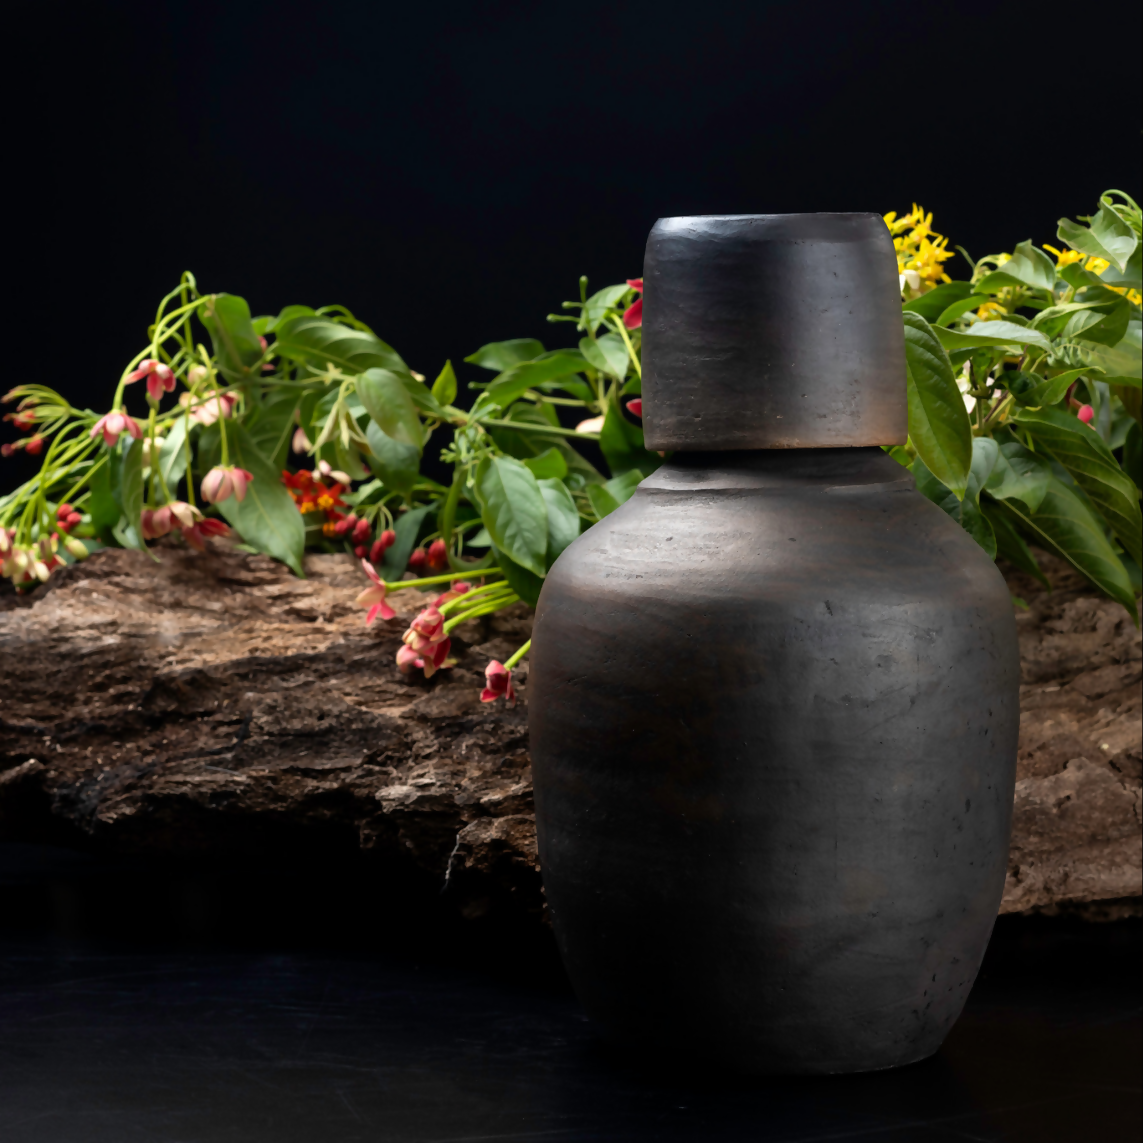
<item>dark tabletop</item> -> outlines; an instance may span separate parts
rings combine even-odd
[[[653,1059],[603,1040],[579,1013],[546,933],[533,927],[516,935],[395,911],[381,926],[383,938],[340,927],[299,889],[289,925],[239,925],[218,884],[156,875],[135,881],[129,909],[109,924],[85,923],[82,902],[98,899],[121,866],[93,875],[82,859],[29,847],[0,847],[0,1139],[5,1143],[443,1143],[605,1141],[825,1141],[1136,1141],[1140,1136],[1139,921],[1092,924],[1057,918],[1002,918],[968,1008],[935,1059],[895,1072],[823,1079],[748,1079],[702,1072],[689,1061]],[[337,911],[385,912],[384,897],[368,898],[362,884],[336,898]],[[276,909],[295,897],[278,891]],[[202,923],[215,910],[222,927]]]

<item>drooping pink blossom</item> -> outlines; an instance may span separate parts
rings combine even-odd
[[[642,327],[643,300],[640,296],[623,314],[623,323],[627,329],[632,330]]]
[[[381,580],[373,565],[363,558],[361,564],[372,585],[363,590],[356,599],[357,606],[367,607],[366,626],[370,626],[379,615],[384,621],[396,618],[396,612],[386,603],[387,584]]]
[[[516,695],[511,680],[511,671],[498,661],[492,660],[485,669],[486,684],[480,695],[481,702],[491,702],[501,697],[514,704],[516,699]]]
[[[418,572],[424,568],[427,558],[426,553],[423,548],[415,548],[411,554],[408,560],[407,566],[409,571]]]
[[[306,433],[304,428],[299,426],[295,431],[293,435],[291,445],[292,451],[296,454],[306,454],[312,449],[312,445]]]
[[[105,444],[109,447],[115,447],[121,434],[125,432],[135,439],[141,439],[143,435],[142,427],[131,417],[122,411],[113,411],[100,418],[90,431],[90,437],[94,439],[102,435]]]
[[[244,500],[248,483],[254,479],[250,472],[237,466],[216,466],[210,470],[203,479],[201,486],[201,493],[204,500],[209,503],[217,503],[225,500],[232,495],[240,502]]]
[[[1077,410],[1077,419],[1086,424],[1090,424],[1094,417],[1095,413],[1092,405],[1084,404]]]
[[[146,359],[141,362],[139,367],[126,377],[125,384],[133,383],[145,377],[147,390],[149,398],[157,404],[161,399],[164,392],[172,392],[175,387],[175,376],[170,366],[153,359]]]
[[[196,397],[187,391],[179,396],[179,404],[185,407],[190,407],[190,417],[192,421],[207,426],[213,424],[221,417],[231,418],[238,399],[236,395],[228,393],[220,393],[216,390],[211,390]]]
[[[396,660],[398,669],[404,674],[410,673],[414,668],[418,668],[422,666],[423,662],[415,651],[410,647],[403,644],[397,653]]]

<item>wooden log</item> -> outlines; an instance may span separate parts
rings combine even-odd
[[[467,917],[494,911],[542,914],[526,730],[527,664],[517,669],[518,706],[478,701],[484,667],[492,658],[504,660],[530,633],[530,612],[524,607],[466,624],[455,633],[458,664],[430,680],[401,676],[393,663],[403,629],[427,598],[412,590],[390,596],[400,618],[367,630],[353,600],[365,581],[349,556],[310,556],[304,581],[264,557],[218,547],[203,556],[174,546],[160,549],[158,563],[143,553],[110,549],[59,573],[29,596],[0,595],[0,839],[67,844],[120,854],[264,861],[310,854],[353,861],[363,854],[452,894]],[[1090,594],[1076,576],[1046,559],[1058,588],[1051,595],[1018,574],[1009,580],[1030,607],[1018,613],[1025,683],[1013,846],[1002,911],[1028,911],[1137,898],[1141,893],[1139,634],[1120,607]]]

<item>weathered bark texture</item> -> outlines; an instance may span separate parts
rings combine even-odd
[[[531,619],[524,607],[457,631],[458,666],[431,679],[401,677],[393,664],[401,632],[423,600],[415,591],[391,596],[401,618],[367,630],[353,599],[365,582],[349,557],[311,556],[304,581],[264,557],[220,550],[202,556],[168,547],[158,563],[135,551],[106,551],[58,574],[29,598],[0,598],[0,839],[61,842],[138,855],[291,857],[371,854],[398,870],[418,867],[452,888],[467,916],[495,907],[541,913],[542,897],[536,854],[526,727],[527,663],[516,674],[521,695],[517,708],[478,702],[484,667],[491,658],[505,659],[528,634]],[[1140,636],[1120,607],[1085,593],[1078,578],[1046,559],[1058,588],[1051,596],[1018,575],[1010,581],[1031,606],[1019,614],[1025,682],[1013,845],[1004,912],[1140,896]]]

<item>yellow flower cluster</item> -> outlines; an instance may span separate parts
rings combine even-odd
[[[951,281],[943,269],[942,263],[955,256],[955,252],[947,249],[948,239],[932,231],[932,212],[926,214],[920,206],[914,203],[911,211],[899,218],[895,211],[883,216],[892,236],[898,263],[900,286],[903,297],[907,300],[921,295],[941,283]]]
[[[1057,267],[1061,269],[1071,264],[1084,261],[1085,257],[1081,252],[1069,249],[1059,250],[1045,243],[1043,248],[1056,257]],[[1093,256],[1088,256],[1082,268],[1096,275],[1100,275],[1109,268],[1110,264],[1107,260]],[[1107,288],[1124,295],[1130,301],[1137,306],[1143,303],[1143,295],[1140,291],[1123,287],[1108,286]]]

